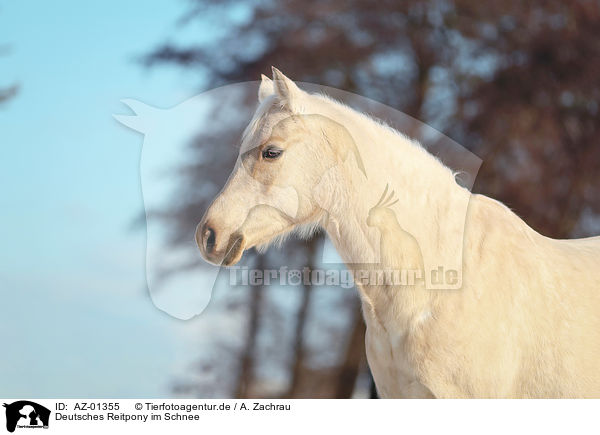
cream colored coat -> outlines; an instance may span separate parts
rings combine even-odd
[[[369,262],[392,268],[420,263],[413,239],[394,227],[420,229],[418,243],[422,252],[433,252],[449,259],[462,251],[446,242],[445,233],[464,229],[462,252],[462,288],[458,290],[426,290],[423,285],[404,286],[358,285],[367,327],[367,356],[381,397],[434,397],[438,398],[503,397],[509,398],[600,397],[600,239],[554,240],[538,234],[503,204],[481,195],[473,195],[455,182],[452,172],[417,144],[393,130],[326,97],[307,94],[275,69],[273,82],[265,77],[258,93],[261,104],[245,134],[238,164],[226,186],[215,200],[198,227],[196,238],[204,257],[213,263],[236,264],[245,249],[268,244],[294,230],[309,232],[318,225],[324,227],[339,252],[351,269],[356,262]],[[401,200],[393,206],[396,222],[367,222],[369,213],[389,183]],[[267,146],[275,146],[284,152],[277,161],[264,161],[260,155]],[[214,232],[214,247],[207,249],[208,227]],[[258,180],[262,187],[247,190]],[[295,195],[281,194],[292,187]],[[466,210],[452,204],[469,204]],[[274,208],[263,204],[280,204]]]

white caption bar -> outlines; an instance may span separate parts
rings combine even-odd
[[[156,434],[240,433],[281,434],[343,433],[380,434],[394,433],[405,434],[441,434],[458,433],[462,434],[553,433],[584,433],[597,430],[596,418],[599,400],[554,400],[550,401],[472,400],[425,401],[405,400],[243,400],[129,399],[125,400],[3,399],[4,406],[1,420],[4,429],[19,435],[36,434],[93,434],[97,433],[126,434],[133,433]]]

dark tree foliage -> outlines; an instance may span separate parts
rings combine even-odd
[[[468,17],[470,22],[460,30],[474,42],[476,52],[490,57],[494,67],[490,74],[482,77],[472,74],[459,75],[462,83],[458,108],[453,116],[462,131],[459,137],[485,161],[478,178],[479,190],[505,202],[536,229],[549,236],[564,238],[574,236],[592,235],[600,229],[592,224],[594,216],[600,212],[599,176],[600,164],[600,124],[598,120],[600,91],[600,3],[587,1],[547,1],[542,3],[510,1],[494,3],[485,9],[481,3],[462,1],[457,4],[460,16]]]
[[[600,209],[600,123],[598,117],[600,98],[600,2],[588,0],[556,1],[476,1],[472,0],[394,1],[303,1],[293,0],[256,2],[193,0],[181,26],[203,25],[208,21],[218,21],[223,31],[207,44],[165,44],[143,58],[146,65],[175,64],[198,71],[205,89],[232,82],[257,80],[261,73],[269,75],[272,64],[295,80],[317,83],[348,90],[389,105],[432,125],[481,157],[484,161],[474,189],[504,202],[538,231],[553,237],[585,236],[600,232],[598,216]],[[302,369],[317,377],[305,363],[304,332],[311,320],[310,312],[320,307],[310,303],[310,288],[304,288],[296,319],[298,326],[291,342],[290,395],[345,397],[351,395],[362,363],[354,356],[357,350],[362,356],[360,318],[347,308],[348,325],[345,338],[331,337],[349,345],[341,351],[338,365],[320,374],[329,380],[308,391],[300,386]],[[222,169],[215,176],[215,185],[191,196],[186,205],[197,214],[223,183]],[[314,248],[305,242],[295,242],[278,256],[289,262],[293,252],[303,252],[305,264],[314,264]],[[208,142],[201,140],[186,171],[191,176],[202,168],[200,148]],[[173,223],[175,241],[185,238],[193,221]],[[235,157],[233,150],[215,158],[220,168],[230,168]],[[255,105],[254,96],[248,96],[248,104]],[[254,353],[255,364],[262,357]],[[192,186],[188,177],[183,186]]]

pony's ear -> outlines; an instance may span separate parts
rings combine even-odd
[[[296,84],[275,67],[272,67],[274,89],[276,93],[282,102],[292,102],[295,97],[299,96],[302,92],[296,85]]]
[[[274,90],[273,81],[269,78],[263,74],[261,74],[261,82],[259,88],[258,95],[258,99],[260,103],[269,96],[274,94]]]

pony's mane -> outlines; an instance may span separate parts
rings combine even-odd
[[[419,161],[424,164],[443,178],[454,185],[461,186],[456,180],[456,176],[460,171],[455,172],[447,166],[444,162],[424,148],[418,140],[411,138],[402,132],[396,129],[381,119],[359,111],[335,99],[324,93],[308,94],[315,99],[318,103],[337,111],[345,118],[351,120],[353,125],[364,125],[366,128],[371,129],[377,134],[383,134],[383,141],[395,144],[389,148],[399,159],[405,158],[408,154],[413,159],[419,158]]]
[[[442,167],[452,174],[451,169],[446,166],[437,156],[435,156],[425,149],[419,141],[406,135],[406,134],[396,129],[383,120],[365,113],[359,111],[344,103],[339,101],[324,93],[308,94],[318,100],[318,101],[331,106],[340,111],[344,115],[358,122],[362,122],[367,126],[384,133],[388,135],[392,138],[410,147],[412,151],[425,156],[429,159]]]

